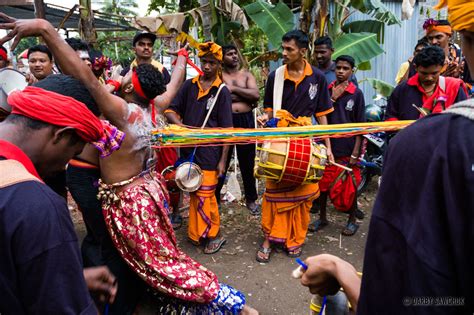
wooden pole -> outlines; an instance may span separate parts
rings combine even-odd
[[[41,19],[46,19],[46,16],[45,5],[43,0],[34,0],[35,13],[35,17]]]
[[[80,23],[79,27],[81,38],[86,41],[92,46],[95,47],[97,44],[97,36],[96,31],[94,25],[94,19],[91,7],[91,0],[80,0]]]

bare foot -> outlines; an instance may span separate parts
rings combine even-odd
[[[247,305],[244,305],[244,306],[240,314],[245,315],[258,315],[259,313],[258,311]]]

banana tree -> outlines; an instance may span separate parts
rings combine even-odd
[[[325,32],[333,39],[336,52],[333,57],[345,54],[353,56],[360,70],[370,70],[370,60],[383,52],[383,48],[379,45],[383,43],[385,25],[401,24],[400,19],[391,12],[388,9],[380,0],[339,0],[334,2],[332,6],[329,6],[328,0],[318,0],[320,9],[317,15],[319,18],[315,20],[314,28],[320,30],[317,36],[322,36]],[[371,16],[371,19],[347,23],[348,18],[356,11],[361,12]]]

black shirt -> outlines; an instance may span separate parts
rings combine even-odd
[[[370,224],[365,254],[361,292],[358,307],[358,314],[472,314],[474,310],[474,291],[472,287],[474,280],[474,170],[474,121],[454,114],[437,114],[420,119],[397,134],[391,141],[385,161],[381,185],[376,200]],[[459,307],[449,306],[404,306],[404,298],[412,299],[414,297],[464,297],[463,305]]]
[[[78,246],[78,242],[65,200],[55,193],[45,184],[34,181],[27,181],[8,186],[0,189],[0,315],[39,314],[97,314],[97,311],[89,295],[83,275],[82,263]]]

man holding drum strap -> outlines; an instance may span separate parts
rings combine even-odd
[[[270,261],[271,242],[282,244],[290,257],[297,257],[301,255],[303,245],[309,225],[311,202],[319,196],[319,189],[318,184],[307,184],[295,186],[284,184],[280,184],[267,180],[262,206],[262,228],[266,238],[257,253],[257,261],[266,263]],[[307,35],[301,31],[296,30],[289,32],[283,36],[282,41],[284,69],[284,79],[281,101],[281,109],[288,111],[296,118],[301,117],[310,117],[314,115],[320,124],[327,124],[327,115],[334,110],[331,104],[326,80],[322,72],[308,63],[304,57],[308,47],[309,40]],[[265,91],[264,105],[266,113],[258,118],[259,124],[262,125],[273,117],[274,93],[274,87],[277,83],[275,70],[269,75]],[[334,161],[329,141],[326,140],[328,160]]]
[[[220,89],[223,80],[219,74],[222,60],[222,47],[212,42],[208,42],[199,45],[199,55],[204,74],[186,81],[170,106],[165,112],[166,117],[170,123],[197,127],[201,127],[205,122],[206,116],[210,110],[210,115],[205,127],[232,127],[232,99],[229,90],[224,86]],[[215,190],[218,183],[218,178],[224,175],[229,146],[207,146],[203,147],[181,149],[181,156],[199,165],[203,172],[203,182],[201,186],[196,192],[190,193],[190,203],[188,233],[188,237],[195,245],[199,245],[201,240],[207,241],[204,253],[209,254],[216,253],[226,241],[220,234],[220,218],[215,194]]]

